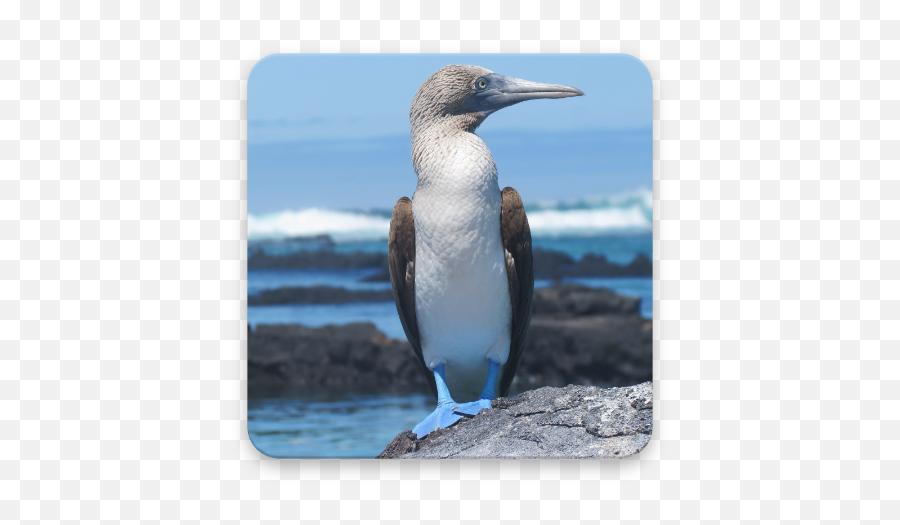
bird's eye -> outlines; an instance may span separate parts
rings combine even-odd
[[[485,88],[487,84],[486,80],[482,78],[477,81],[477,85],[479,89],[483,89]]]

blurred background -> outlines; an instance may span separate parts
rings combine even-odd
[[[387,239],[391,209],[398,198],[412,195],[417,181],[410,160],[408,106],[423,80],[447,64],[475,64],[508,76],[579,87],[587,96],[569,99],[528,101],[492,114],[477,131],[491,149],[498,167],[500,187],[516,187],[525,202],[535,248],[535,315],[526,351],[510,395],[537,387],[576,384],[629,386],[652,378],[652,84],[644,65],[628,55],[282,55],[265,57],[253,68],[248,85],[248,427],[251,439],[262,452],[275,457],[374,457],[401,431],[411,428],[433,410],[433,399],[405,338],[393,303],[387,271]]]

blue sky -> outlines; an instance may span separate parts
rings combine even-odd
[[[501,186],[512,185],[529,201],[570,200],[652,186],[652,84],[645,66],[632,56],[615,54],[599,55],[315,55],[281,54],[263,58],[252,70],[248,85],[248,209],[251,214],[266,214],[284,210],[317,207],[345,209],[372,208],[390,209],[397,198],[413,193],[417,181],[410,162],[408,107],[419,86],[435,71],[448,64],[475,64],[505,75],[541,82],[571,85],[585,91],[586,97],[524,102],[492,114],[477,131],[491,149],[497,162]]]

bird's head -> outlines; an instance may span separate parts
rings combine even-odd
[[[501,75],[481,67],[468,65],[450,65],[440,69],[424,82],[414,97],[410,110],[410,120],[413,127],[449,117],[461,117],[467,127],[474,129],[489,115],[498,110],[524,101],[546,98],[565,98],[585,95],[581,90],[569,86],[539,83]]]

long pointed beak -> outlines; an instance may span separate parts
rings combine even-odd
[[[483,77],[485,84],[484,88],[479,88],[466,104],[470,109],[481,112],[486,115],[498,110],[523,101],[547,98],[552,99],[585,96],[582,91],[573,87],[564,85],[539,83],[492,73]]]
[[[528,100],[543,98],[565,98],[579,96],[585,96],[583,92],[576,88],[564,85],[538,83],[526,80],[498,75],[500,79],[499,91],[509,99],[513,99],[517,102]]]

